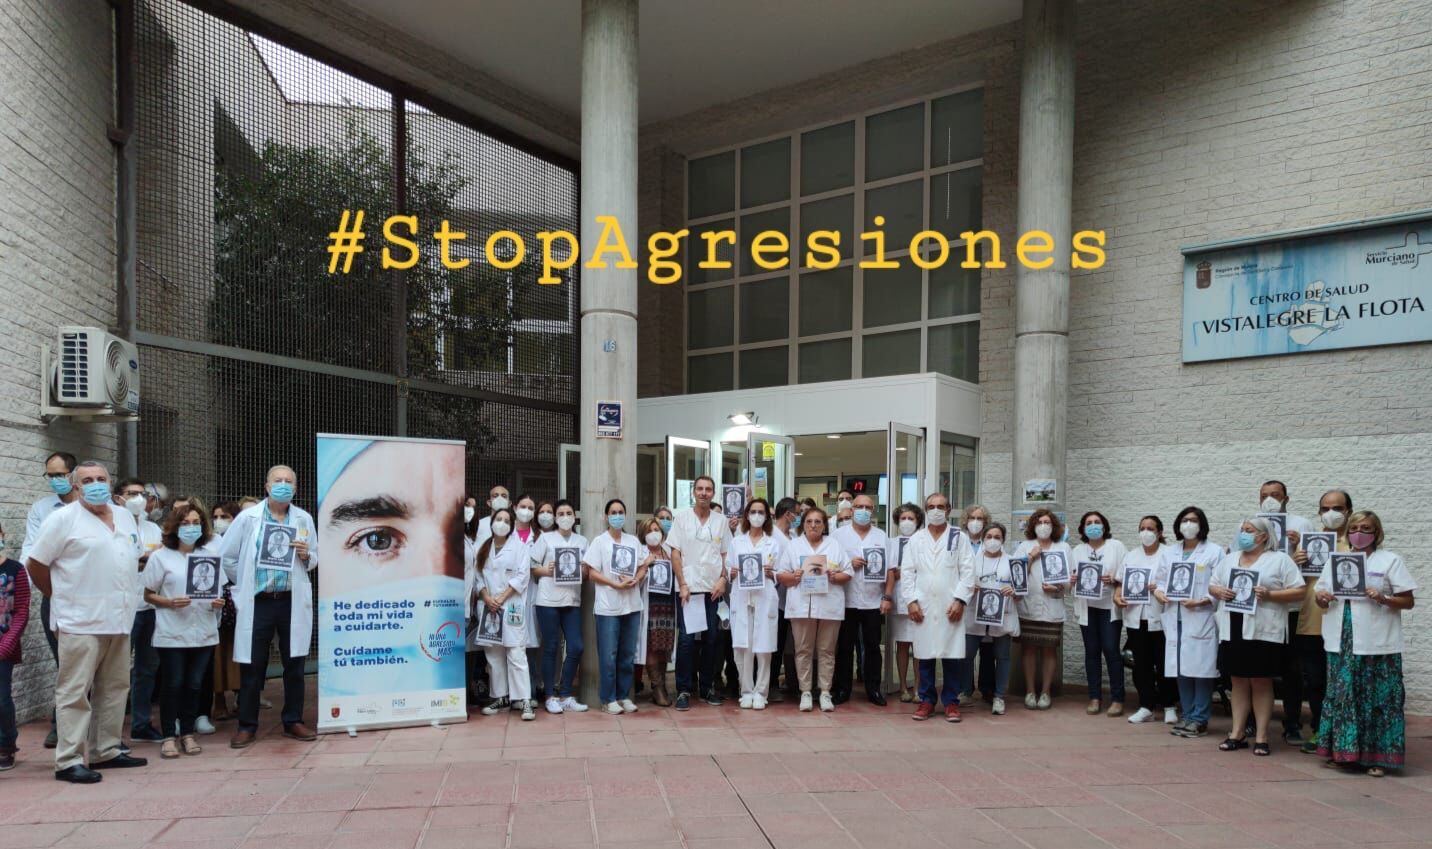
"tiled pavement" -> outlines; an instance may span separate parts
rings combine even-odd
[[[155,745],[135,747],[153,759],[147,768],[109,773],[100,785],[76,788],[53,781],[51,753],[39,747],[45,727],[33,723],[22,730],[20,764],[0,777],[0,847],[113,847],[313,849],[570,849],[619,845],[636,849],[854,849],[860,847],[1047,849],[1227,849],[1432,846],[1432,719],[1409,719],[1409,770],[1381,781],[1322,768],[1321,761],[1275,743],[1273,758],[1215,751],[1228,720],[1216,716],[1212,735],[1196,742],[1171,737],[1162,724],[1131,726],[1122,719],[1086,716],[1080,700],[1063,699],[1050,712],[1028,712],[1016,701],[1004,718],[971,708],[960,725],[910,721],[908,704],[880,709],[855,701],[832,714],[799,714],[790,702],[759,712],[699,705],[682,714],[644,704],[640,713],[619,718],[589,712],[522,723],[516,714],[492,718],[474,715],[467,724],[327,736],[312,744],[284,740],[272,728],[247,751],[228,750],[226,723],[200,756],[160,762]]]

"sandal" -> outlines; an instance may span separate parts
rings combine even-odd
[[[1263,756],[1265,757],[1271,755],[1270,743],[1266,742],[1255,742],[1252,747],[1252,751],[1255,756]]]
[[[901,692],[900,701],[903,703],[913,703],[915,700],[914,690],[902,688]]]
[[[1383,767],[1374,766],[1367,768],[1366,773],[1369,777],[1379,778],[1386,776],[1386,771]]]
[[[1248,748],[1250,743],[1245,739],[1237,739],[1229,737],[1218,746],[1219,751],[1230,752],[1242,749]]]
[[[183,735],[180,742],[182,750],[185,755],[199,755],[202,751],[202,747],[197,741],[193,734]]]
[[[160,755],[162,759],[176,759],[180,757],[180,753],[175,742],[174,738],[165,738],[161,744]]]

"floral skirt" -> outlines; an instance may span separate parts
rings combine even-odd
[[[1403,767],[1405,762],[1404,690],[1401,654],[1353,655],[1352,604],[1345,604],[1339,653],[1328,652],[1327,688],[1318,735],[1318,754],[1340,764],[1391,769]]]
[[[648,651],[670,653],[674,648],[676,625],[675,595],[658,595],[652,594],[650,598],[648,610],[648,622],[647,647]]]

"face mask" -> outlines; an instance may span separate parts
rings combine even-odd
[[[1283,508],[1282,502],[1272,496],[1268,496],[1261,500],[1261,508],[1263,512],[1272,513],[1281,512]]]
[[[1102,539],[1104,534],[1104,527],[1098,524],[1086,526],[1085,531],[1086,536],[1091,540],[1095,540]]]
[[[1245,531],[1240,531],[1237,542],[1239,550],[1245,552],[1251,551],[1255,547],[1256,541],[1256,534]]]
[[[148,515],[150,520],[155,523],[161,523],[165,515],[165,510],[161,507],[150,511]]]
[[[490,499],[490,508],[494,511],[504,509],[509,506],[509,501],[506,497],[500,496]]]
[[[1139,532],[1139,539],[1142,545],[1146,547],[1153,546],[1157,540],[1157,536],[1156,531],[1145,529]]]
[[[475,516],[475,508],[466,505],[463,509],[463,518],[464,524],[470,524]]]
[[[748,522],[752,528],[760,528],[764,527],[766,520],[766,515],[763,513],[753,513],[748,514]]]
[[[672,526],[673,520],[668,518],[663,518],[658,520],[660,526],[664,534],[669,534]]]
[[[1052,525],[1042,523],[1035,526],[1035,531],[1036,537],[1041,540],[1047,540],[1051,538],[1053,530]]]
[[[929,525],[937,527],[945,525],[947,520],[946,511],[937,508],[927,511],[927,521]]]
[[[983,540],[983,548],[985,552],[992,555],[997,554],[1002,550],[1002,540],[992,538]]]
[[[655,547],[660,545],[663,538],[661,532],[653,531],[647,534],[645,538],[647,545],[651,547]]]
[[[538,523],[541,528],[546,529],[550,529],[554,524],[554,516],[549,512],[543,512],[538,515]]]
[[[838,510],[843,510],[851,508],[853,506],[853,502],[849,499],[840,499],[837,504]]]
[[[569,531],[574,527],[575,521],[575,515],[563,515],[556,517],[556,524],[559,529],[563,531]]]
[[[607,517],[607,523],[609,528],[616,530],[620,530],[625,526],[625,514],[612,514]]]
[[[916,522],[912,519],[907,518],[899,521],[899,533],[903,536],[911,536],[916,530]]]
[[[1200,525],[1196,522],[1189,521],[1181,524],[1180,529],[1183,539],[1188,540],[1197,539],[1200,529]]]
[[[143,514],[147,500],[143,494],[127,497],[123,503],[127,511],[137,518]]]
[[[269,492],[270,497],[276,502],[283,504],[289,503],[292,499],[294,494],[294,487],[292,483],[284,482],[278,482],[271,486]]]
[[[972,536],[977,536],[983,531],[985,524],[983,520],[979,519],[970,519],[967,524],[966,527],[967,532]]]
[[[534,511],[530,508],[522,508],[518,507],[515,511],[516,518],[519,522],[528,523],[533,519]]]
[[[862,508],[854,511],[853,518],[856,524],[862,526],[866,526],[870,524],[872,519],[872,511],[868,509]]]
[[[504,538],[508,536],[511,530],[510,524],[504,521],[499,521],[491,523],[491,529],[493,536],[500,538]]]
[[[56,495],[63,496],[67,495],[72,491],[73,487],[67,477],[61,477],[57,478],[49,478],[49,484]]]
[[[197,543],[203,534],[202,526],[186,525],[179,528],[177,534],[180,541],[187,545],[193,545]]]
[[[221,534],[225,533],[231,524],[231,520],[224,518],[221,518],[213,520],[213,528],[216,533]]]
[[[108,503],[111,499],[111,489],[108,481],[96,481],[82,485],[82,495],[87,504],[97,506]]]
[[[1321,518],[1325,527],[1333,530],[1337,530],[1341,528],[1346,520],[1346,516],[1342,511],[1334,510],[1328,510],[1321,513]]]
[[[1375,541],[1375,534],[1360,531],[1356,532],[1352,532],[1348,534],[1349,542],[1354,549],[1363,550],[1372,546]]]

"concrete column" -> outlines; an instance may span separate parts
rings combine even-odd
[[[581,444],[581,512],[583,533],[590,539],[605,531],[602,508],[610,498],[622,498],[633,510],[636,492],[636,410],[638,269],[618,269],[609,254],[606,269],[581,268],[581,388],[578,414]],[[596,216],[615,216],[637,259],[638,59],[638,0],[582,0],[582,40],[580,236],[585,261],[599,242],[603,228]],[[582,606],[585,649],[580,669],[580,699],[599,710],[597,649],[592,586],[584,585]],[[623,404],[624,430],[622,439],[597,439],[595,414],[597,401],[619,401]]]

